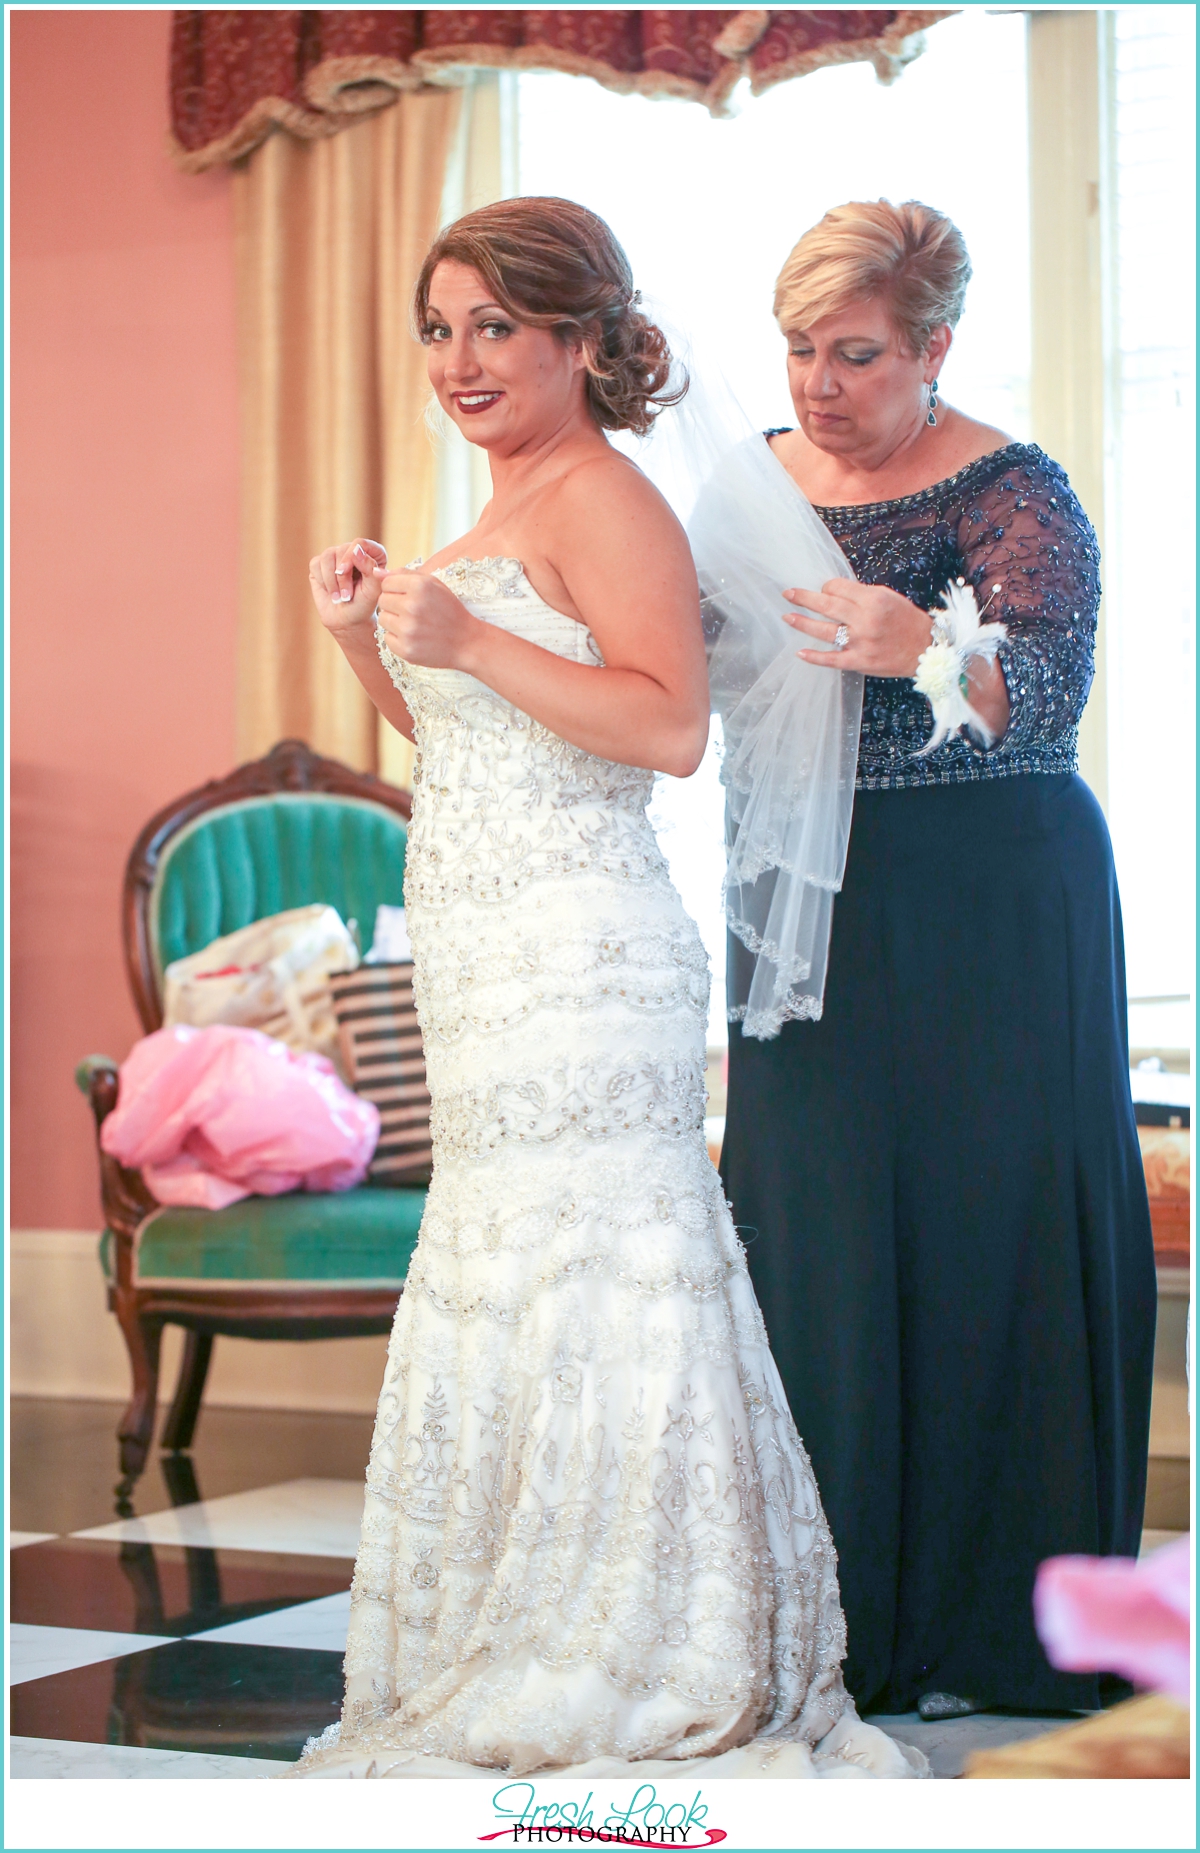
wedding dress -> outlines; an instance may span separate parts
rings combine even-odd
[[[406,900],[433,1112],[434,1171],[422,1228],[396,1318],[374,1434],[350,1617],[344,1712],[290,1773],[302,1776],[495,1776],[496,1771],[667,1776],[738,1775],[867,1777],[926,1774],[924,1760],[858,1720],[838,1670],[846,1647],[833,1548],[809,1462],[787,1409],[731,1218],[703,1138],[708,959],[674,889],[645,813],[654,775],[572,747],[465,673],[400,663],[381,642],[381,653],[414,718],[419,751],[407,855]],[[439,574],[474,614],[580,664],[602,663],[589,631],[539,599],[516,560],[457,561]]]

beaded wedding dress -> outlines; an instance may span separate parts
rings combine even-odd
[[[435,1167],[422,1227],[395,1322],[373,1440],[348,1639],[344,1713],[290,1773],[302,1776],[489,1776],[510,1773],[637,1774],[730,1776],[906,1776],[925,1773],[923,1759],[858,1720],[839,1674],[845,1643],[833,1548],[808,1459],[792,1424],[703,1130],[708,967],[696,927],[684,912],[644,813],[654,776],[572,747],[466,674],[400,663],[381,642],[381,656],[413,713],[419,751],[407,855],[406,898],[430,1090]],[[516,560],[457,561],[439,575],[476,615],[582,664],[602,661],[588,631],[538,598]]]

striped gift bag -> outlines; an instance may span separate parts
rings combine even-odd
[[[380,1140],[367,1173],[374,1184],[414,1185],[429,1182],[432,1158],[429,1124],[430,1104],[421,1036],[412,996],[412,961],[360,965],[354,972],[331,974],[329,981],[344,1063],[351,1088],[378,1107],[381,1118]]]

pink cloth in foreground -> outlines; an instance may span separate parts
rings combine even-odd
[[[154,1032],[137,1043],[121,1067],[118,1105],[101,1126],[101,1147],[126,1166],[141,1169],[150,1190],[163,1204],[219,1209],[252,1194],[275,1195],[301,1187],[311,1191],[345,1191],[361,1183],[379,1137],[379,1110],[347,1089],[324,1056],[296,1051],[254,1029],[222,1025],[201,1028],[178,1025]]]
[[[1050,1663],[1067,1671],[1104,1671],[1120,1674],[1142,1687],[1190,1702],[1190,1536],[1186,1536],[1138,1560],[1066,1556],[1046,1560],[1038,1570],[1034,1593],[1035,1623]]]

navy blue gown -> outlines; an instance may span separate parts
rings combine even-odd
[[[792,1411],[812,1458],[836,1545],[849,1640],[846,1680],[861,1709],[908,1710],[924,1692],[947,1691],[1021,1710],[1092,1708],[1107,1694],[1103,1680],[1052,1670],[1035,1636],[1030,1599],[1038,1562],[1063,1552],[1136,1555],[1144,1501],[1156,1296],[1149,1214],[1130,1094],[1120,909],[1106,825],[1076,766],[1076,728],[1090,684],[1099,581],[1096,539],[1062,471],[1035,446],[1014,443],[920,493],[882,504],[818,509],[863,582],[888,585],[925,609],[960,575],[1010,634],[999,654],[1010,697],[1010,727],[990,752],[958,735],[924,760],[913,756],[932,731],[929,706],[907,680],[867,679],[848,869],[835,907],[824,1015],[757,1042],[732,1029],[723,1176]]]

